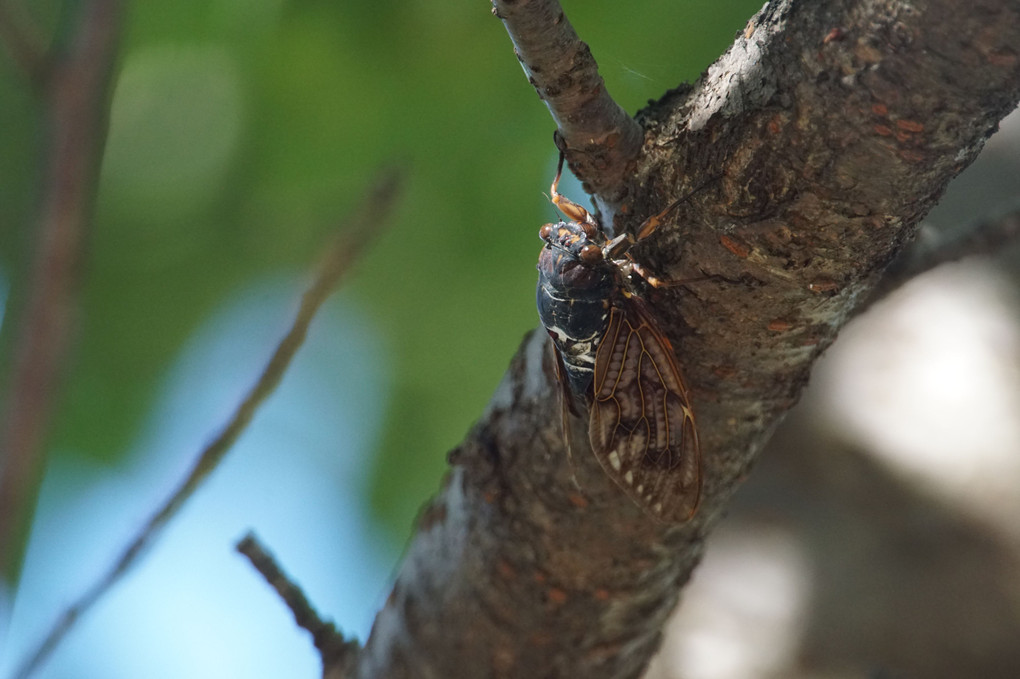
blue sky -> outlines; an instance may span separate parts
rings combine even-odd
[[[365,639],[376,609],[383,602],[400,551],[375,527],[366,511],[367,480],[387,398],[386,345],[352,301],[340,295],[325,305],[284,381],[225,460],[133,572],[85,617],[38,677],[42,679],[104,677],[266,677],[318,675],[319,662],[308,635],[297,628],[276,595],[232,546],[248,529],[254,530],[327,619]],[[105,571],[137,530],[189,469],[201,447],[215,435],[254,380],[292,319],[304,283],[299,280],[265,280],[233,296],[196,332],[166,376],[157,404],[139,436],[126,464],[113,470],[82,462],[53,464],[47,472],[21,586],[8,627],[0,636],[0,676],[6,677],[63,608]]]

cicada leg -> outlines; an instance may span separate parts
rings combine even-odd
[[[586,233],[589,237],[594,236],[599,230],[598,223],[588,210],[559,193],[557,189],[561,177],[565,156],[561,150],[559,157],[557,172],[550,188],[550,197],[555,206],[570,219],[583,225]]]
[[[674,280],[662,279],[651,274],[631,257],[628,252],[631,246],[652,235],[663,223],[669,214],[684,202],[715,180],[711,179],[669,204],[665,209],[647,218],[638,228],[636,238],[625,233],[615,238],[606,245],[604,252],[607,259],[612,259],[626,274],[635,273],[650,285],[655,288],[683,286],[690,283],[706,280],[709,276],[701,276],[693,278]]]
[[[660,278],[650,273],[646,268],[629,258],[615,261],[616,265],[627,275],[634,274],[638,276],[646,283],[656,289],[676,287],[682,287],[692,283],[696,283],[719,278],[716,276],[704,274],[696,277],[679,279],[666,279]]]
[[[634,244],[650,236],[664,221],[668,214],[689,197],[688,195],[674,201],[662,211],[646,219],[638,228],[636,237],[627,232],[620,234],[607,243],[603,249],[605,258],[609,260],[617,260],[628,255],[626,254]]]

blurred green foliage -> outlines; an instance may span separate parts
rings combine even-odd
[[[347,283],[387,336],[395,380],[388,423],[374,467],[374,512],[403,540],[420,505],[437,488],[449,451],[479,415],[525,331],[535,326],[534,289],[538,226],[554,216],[545,198],[554,153],[551,119],[522,74],[505,31],[484,0],[441,2],[398,0],[180,0],[130,3],[111,115],[111,124],[82,299],[80,332],[50,446],[51,454],[86,456],[116,465],[152,402],[155,388],[184,340],[226,294],[267,273],[309,269],[332,228],[356,201],[379,166],[396,161],[408,165],[410,178],[395,219]],[[629,112],[698,74],[722,52],[761,3],[651,0],[637,3],[568,2],[564,8],[598,60],[610,90]],[[42,143],[39,105],[8,59],[0,65],[0,265],[9,283],[14,321],[31,252]],[[31,7],[44,31],[54,27],[61,3],[51,0]],[[3,370],[8,370],[14,322],[3,323]]]

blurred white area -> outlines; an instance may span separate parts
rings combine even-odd
[[[825,387],[814,394],[830,427],[928,491],[1002,531],[1020,545],[1020,425],[1020,329],[1017,322],[1018,304],[1010,282],[985,260],[973,259],[942,267],[911,282],[849,326],[812,376]]]
[[[908,283],[849,325],[815,368],[813,398],[819,402],[827,426],[936,496],[974,516],[1020,548],[1020,426],[1020,278],[1008,275],[1020,252],[1020,243],[1013,243],[1011,260],[999,252],[942,266]],[[955,234],[1016,204],[1020,194],[1020,116],[1016,110],[1004,120],[976,162],[951,184],[943,200],[926,221],[939,232]]]
[[[86,615],[37,677],[41,679],[104,677],[248,677],[315,676],[321,671],[316,650],[276,594],[232,546],[249,528],[255,531],[324,616],[337,622],[341,630],[366,638],[375,611],[385,599],[397,550],[375,531],[365,509],[367,458],[373,452],[387,393],[387,355],[380,337],[354,305],[340,297],[324,306],[283,382],[224,461],[134,570]],[[0,631],[0,677],[8,676],[64,608],[107,570],[139,527],[178,484],[203,445],[217,433],[256,378],[292,319],[304,284],[297,281],[272,281],[250,288],[228,302],[195,335],[167,376],[164,392],[128,463],[116,471],[63,463],[48,468],[10,627]]]
[[[681,677],[688,679],[746,679],[775,676],[790,664],[797,651],[803,620],[803,610],[809,598],[811,586],[811,565],[798,544],[796,536],[777,526],[761,526],[754,532],[732,531],[724,526],[712,536],[710,548],[683,595],[681,614],[674,617],[666,633],[674,642],[667,645],[649,670],[646,679]]]

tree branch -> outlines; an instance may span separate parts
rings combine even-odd
[[[1014,208],[1006,213],[979,221],[955,236],[945,235],[941,237],[933,234],[928,238],[920,238],[890,266],[880,283],[872,293],[871,302],[880,299],[913,278],[944,264],[958,261],[971,256],[997,254],[1004,248],[1014,244],[1020,239],[1020,208]]]
[[[349,641],[337,632],[333,624],[323,621],[298,585],[293,582],[283,571],[276,562],[274,558],[261,544],[253,533],[249,533],[236,544],[236,550],[247,558],[252,565],[278,594],[294,616],[297,625],[312,634],[314,646],[326,657],[330,658],[330,664],[347,668],[353,666],[360,648],[356,641]],[[341,676],[347,676],[346,672]]]
[[[556,0],[492,0],[493,14],[503,21],[514,45],[514,51],[531,83],[547,106],[557,126],[558,146],[564,152],[573,172],[583,183],[585,190],[592,195],[604,220],[611,224],[626,197],[624,178],[633,171],[633,163],[641,146],[642,132],[639,126],[609,95],[588,45],[581,41]]]
[[[380,227],[395,202],[400,176],[391,170],[376,180],[362,203],[329,249],[311,285],[304,294],[297,314],[290,328],[278,345],[262,373],[221,432],[201,452],[185,479],[153,515],[125,549],[112,567],[64,612],[39,646],[15,675],[19,679],[27,678],[48,658],[77,621],[136,564],[146,549],[158,539],[164,529],[204,481],[216,468],[253,418],[260,405],[275,391],[292,359],[304,341],[308,328],[318,310],[335,289],[366,246],[380,231]]]
[[[450,457],[452,468],[440,493],[424,511],[391,595],[378,616],[361,658],[359,677],[638,677],[659,644],[661,629],[703,549],[703,541],[781,417],[795,403],[815,361],[914,232],[949,180],[969,163],[1020,96],[1020,20],[1015,3],[987,0],[962,6],[953,1],[816,3],[781,0],[768,4],[694,88],[676,89],[638,116],[647,138],[627,191],[635,223],[712,178],[719,179],[677,209],[657,235],[631,250],[639,262],[676,280],[701,280],[648,296],[687,371],[703,449],[705,483],[701,508],[692,522],[675,528],[655,525],[617,489],[587,451],[585,423],[571,419],[572,461],[564,448],[555,375],[544,330],[527,336],[484,416]]]
[[[50,64],[49,77],[42,83],[48,118],[47,145],[35,258],[29,278],[29,293],[19,332],[9,386],[3,399],[4,409],[0,426],[0,449],[4,454],[0,475],[0,574],[8,582],[16,581],[29,513],[42,463],[45,436],[59,388],[74,323],[80,272],[106,133],[110,77],[115,58],[121,17],[121,0],[94,0],[85,3],[66,55]],[[11,49],[21,54],[29,73],[38,74],[36,54],[26,43],[12,38],[21,35],[9,24],[5,36]],[[6,26],[8,15],[0,18]]]
[[[27,21],[16,15],[17,11],[11,7],[11,3],[7,0],[0,0],[0,44],[4,45],[13,60],[22,70],[27,79],[34,85],[41,87],[45,80],[45,76],[50,64],[46,52],[38,39],[27,27]]]

